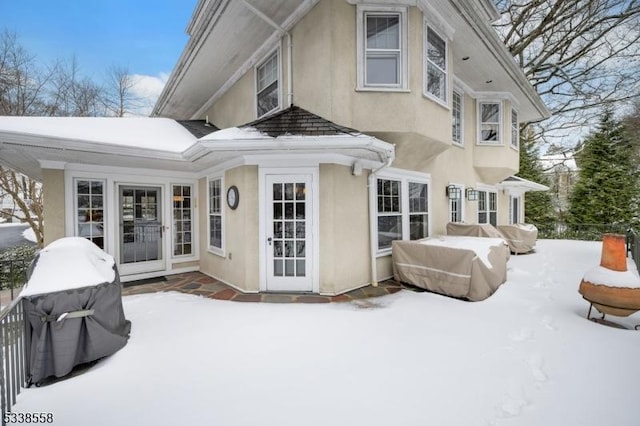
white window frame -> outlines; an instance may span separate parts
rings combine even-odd
[[[431,175],[417,172],[409,172],[398,169],[385,169],[376,176],[375,184],[370,189],[370,197],[373,198],[376,208],[370,212],[370,220],[374,225],[372,225],[374,246],[376,247],[376,257],[389,256],[392,251],[391,247],[387,248],[379,249],[378,232],[377,222],[379,214],[377,208],[377,186],[378,180],[391,180],[400,182],[400,213],[402,217],[402,227],[401,240],[408,240],[410,237],[410,215],[423,213],[421,212],[410,212],[409,197],[409,183],[427,184],[427,223],[428,237],[432,233],[432,209],[431,194],[432,192]]]
[[[225,191],[224,176],[220,175],[212,176],[207,178],[207,208],[206,212],[207,228],[207,236],[206,234],[208,251],[213,254],[225,257],[225,241],[226,237],[225,226]],[[211,245],[211,203],[210,182],[220,180],[220,213],[215,215],[221,217],[221,247],[216,247]]]
[[[499,100],[482,99],[477,101],[477,129],[478,139],[477,143],[480,145],[498,146],[503,145],[504,136],[503,135],[503,102]],[[498,115],[498,122],[485,122],[488,124],[498,124],[498,133],[496,141],[486,140],[488,141],[482,140],[482,124],[484,123],[482,120],[482,104],[496,104],[499,106]]]
[[[464,147],[464,92],[457,88],[453,88],[451,99],[452,123],[452,140],[453,144],[460,147]],[[453,128],[455,116],[455,104],[454,99],[456,95],[460,97],[459,108],[460,117],[459,121],[460,127],[460,140],[456,141],[453,137]]]
[[[407,7],[395,6],[359,5],[357,7],[357,33],[356,37],[357,47],[357,90],[366,91],[408,91],[408,11]],[[400,45],[399,82],[396,84],[366,84],[366,17],[369,15],[398,15],[400,26]]]
[[[423,45],[423,95],[428,98],[446,107],[449,107],[449,92],[450,82],[448,66],[449,55],[448,52],[449,42],[448,38],[439,31],[424,18]],[[427,50],[428,42],[428,34],[430,30],[445,43],[445,69],[441,68],[429,59]],[[445,78],[444,99],[428,91],[428,69],[430,64],[435,67],[440,71],[444,73]]]
[[[102,207],[103,215],[102,221],[103,229],[103,245],[102,249],[106,251],[108,250],[108,233],[107,218],[108,214],[107,203],[107,184],[106,179],[96,178],[74,177],[72,180],[73,202],[73,236],[80,236],[78,229],[79,225],[78,218],[78,198],[77,185],[79,181],[96,182],[100,182],[102,185],[102,193],[103,203]],[[91,239],[87,238],[91,241]]]
[[[452,217],[454,212],[453,208],[455,199],[450,199],[447,194],[448,214],[448,221],[455,223],[464,223],[465,219],[465,207],[466,209],[465,200],[465,185],[456,183],[450,183],[447,185],[452,185],[458,187],[460,190],[460,199],[459,197],[460,205],[460,220],[453,222]]]
[[[519,120],[518,111],[512,107],[511,112],[511,147],[516,150],[519,150]],[[515,116],[515,121],[514,119]]]
[[[278,46],[267,54],[263,59],[254,66],[254,100],[255,104],[254,109],[257,119],[267,116],[282,109],[282,68],[280,47]],[[276,57],[277,75],[277,94],[278,102],[277,106],[261,115],[259,114],[258,107],[258,70],[274,57]]]
[[[196,197],[194,191],[194,185],[189,183],[171,183],[169,187],[170,192],[171,214],[171,224],[172,228],[171,237],[171,257],[179,259],[184,258],[189,258],[195,256],[196,247],[196,243],[194,243],[195,234],[195,206],[194,206]],[[182,188],[189,187],[190,189],[190,207],[189,207],[191,219],[191,230],[189,231],[191,234],[191,253],[177,255],[175,254],[176,234],[175,219],[173,216],[175,210],[173,196],[174,198],[174,188],[177,186]],[[183,242],[180,244],[183,246],[188,243]],[[184,234],[185,230],[179,231]],[[180,222],[185,222],[181,218]],[[181,210],[185,210],[185,208],[181,208]]]
[[[498,201],[498,190],[491,188],[478,188],[478,197],[477,204],[478,202],[477,215],[477,224],[491,224],[490,217],[490,213],[495,213],[496,221],[496,225],[497,227],[499,214],[498,213],[499,204]],[[485,209],[483,210],[480,209],[481,193],[484,193],[486,197],[485,204]],[[490,194],[494,194],[495,198],[495,209],[491,209],[490,202]],[[480,214],[484,212],[486,215],[486,222],[481,222],[480,218]]]
[[[509,197],[509,224],[516,224],[524,222],[523,194],[511,194]],[[513,222],[513,202],[517,200],[518,207],[518,213],[517,222]]]

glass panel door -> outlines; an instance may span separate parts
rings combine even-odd
[[[121,186],[119,190],[120,208],[120,265],[137,264],[148,264],[151,271],[159,269],[157,262],[163,259],[163,236],[162,215],[161,188],[155,187],[143,187]],[[149,272],[146,270],[136,268],[136,272]]]
[[[267,179],[267,255],[267,290],[274,291],[312,291],[311,264],[311,215],[311,175],[269,175]]]

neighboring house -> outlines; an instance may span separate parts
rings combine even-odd
[[[156,118],[32,119],[0,118],[0,152],[4,161],[44,181],[46,242],[67,235],[85,235],[116,257],[125,280],[198,269],[245,292],[292,291],[338,294],[391,276],[391,241],[443,234],[448,221],[508,223],[522,220],[523,191],[539,189],[533,182],[504,180],[518,172],[518,123],[547,117],[548,111],[490,25],[499,16],[491,0],[462,0],[363,2],[351,0],[228,1],[200,0],[188,27],[189,41],[155,107]]]
[[[550,191],[555,212],[557,217],[562,220],[569,207],[569,198],[572,189],[578,178],[579,170],[572,152],[561,152],[561,153],[542,155],[539,160],[541,167],[551,183]]]

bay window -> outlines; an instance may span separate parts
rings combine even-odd
[[[434,30],[425,23],[426,29],[425,44],[426,48],[425,57],[425,77],[424,75],[425,86],[424,90],[426,95],[432,97],[441,102],[447,103],[447,44],[444,38],[440,37]]]
[[[479,107],[479,143],[484,144],[502,144],[501,133],[501,115],[502,113],[501,102],[483,102],[478,103]]]

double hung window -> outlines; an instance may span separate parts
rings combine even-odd
[[[429,187],[427,182],[422,182],[408,178],[378,178],[376,192],[377,210],[377,239],[379,251],[390,250],[392,240],[409,239],[413,240],[427,237],[429,233],[429,212],[428,191]]]
[[[511,146],[516,149],[520,148],[519,147],[519,127],[518,116],[517,111],[516,111],[512,109],[511,114]]]
[[[279,61],[278,52],[276,51],[260,65],[256,67],[256,94],[257,116],[259,118],[279,108],[280,104],[279,85]]]
[[[478,191],[478,224],[490,224],[497,227],[497,193],[492,191]]]
[[[359,52],[358,67],[358,88],[363,89],[394,90],[407,89],[407,47],[406,43],[407,37],[407,9],[403,7],[358,6],[358,48]]]
[[[463,129],[462,125],[463,121],[463,95],[454,89],[452,97],[452,139],[453,143],[460,145],[464,145],[463,140]]]
[[[435,98],[443,103],[447,103],[447,44],[444,38],[440,37],[432,28],[427,26],[425,41],[426,50],[425,54],[426,66],[426,74],[424,79],[425,83],[425,94]]]
[[[479,142],[482,144],[502,144],[501,133],[501,102],[479,102],[479,128],[480,138]]]

